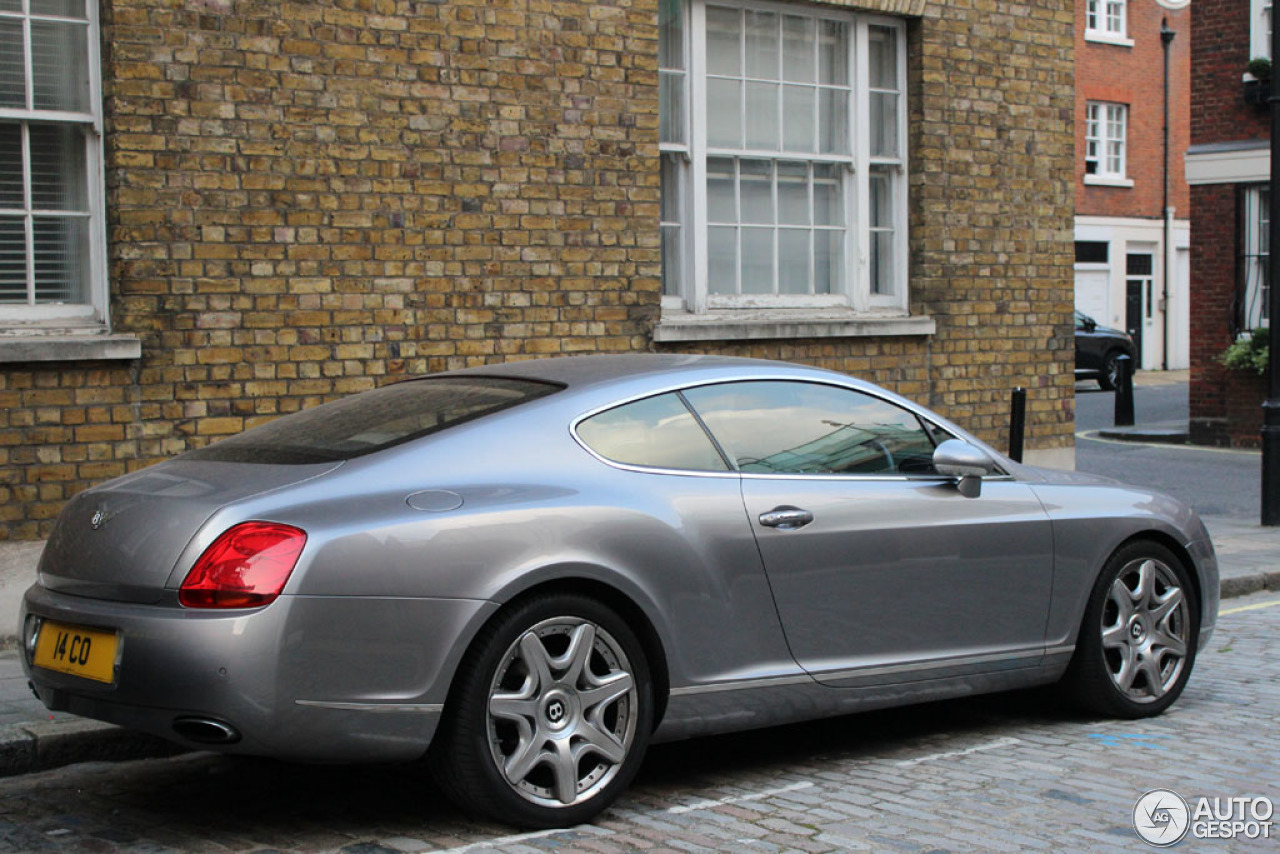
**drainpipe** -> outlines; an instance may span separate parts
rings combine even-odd
[[[1170,74],[1170,54],[1171,44],[1176,34],[1168,25],[1167,18],[1162,18],[1160,33],[1163,51],[1163,169],[1162,198],[1164,259],[1162,281],[1162,325],[1163,329],[1162,370],[1169,370],[1169,353],[1170,339],[1169,330],[1171,309],[1169,295],[1169,282],[1175,256],[1172,241],[1173,210],[1169,204],[1169,190],[1170,124],[1169,120]]]
[[[1261,495],[1261,525],[1266,526],[1280,526],[1280,372],[1277,368],[1280,354],[1280,264],[1268,263],[1269,275],[1269,340],[1268,396],[1263,405]],[[1275,254],[1280,244],[1280,193],[1274,190],[1280,186],[1280,86],[1273,86],[1269,101],[1271,125],[1270,146],[1270,203],[1269,254]],[[1280,59],[1280,26],[1272,29],[1271,55]]]

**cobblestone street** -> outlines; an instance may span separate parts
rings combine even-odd
[[[1084,719],[1062,710],[1045,694],[998,695],[654,748],[635,786],[596,826],[530,834],[465,821],[450,808],[416,770],[402,767],[319,768],[196,754],[171,759],[82,765],[0,781],[0,851],[340,851],[356,854],[429,851],[845,851],[1132,851],[1145,849],[1130,824],[1135,799],[1152,788],[1170,788],[1185,798],[1255,796],[1280,799],[1280,600],[1272,593],[1227,601],[1213,643],[1202,654],[1184,698],[1162,717],[1137,722]],[[1179,851],[1275,850],[1276,840],[1188,840]]]

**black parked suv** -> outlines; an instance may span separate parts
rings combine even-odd
[[[1077,379],[1096,379],[1103,390],[1114,390],[1118,377],[1117,358],[1123,354],[1134,360],[1136,370],[1136,349],[1129,335],[1121,331],[1099,325],[1094,319],[1077,310],[1075,314],[1075,375]]]

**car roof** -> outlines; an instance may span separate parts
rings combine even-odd
[[[629,354],[574,356],[517,361],[452,371],[432,376],[484,376],[507,377],[556,383],[572,389],[577,389],[645,378],[655,379],[665,375],[678,376],[681,381],[721,376],[744,372],[785,376],[800,376],[832,373],[821,369],[777,361],[720,356],[669,354],[637,353]],[[832,374],[847,382],[851,378],[840,374]]]

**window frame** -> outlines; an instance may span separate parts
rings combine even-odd
[[[84,19],[31,13],[31,0],[21,0],[22,11],[0,11],[0,19],[22,21],[26,102],[24,108],[0,107],[0,122],[18,125],[23,142],[23,165],[24,209],[6,209],[25,218],[30,232],[30,220],[36,215],[31,200],[31,166],[27,141],[31,124],[52,124],[78,128],[84,137],[88,243],[85,274],[89,280],[82,287],[84,301],[35,303],[31,293],[34,258],[29,237],[26,257],[28,273],[28,303],[0,303],[0,330],[54,330],[71,333],[98,333],[109,330],[110,317],[106,270],[105,187],[103,144],[103,118],[99,4],[90,0],[83,2],[86,14]],[[84,22],[88,110],[84,112],[35,109],[31,25],[33,20]]]
[[[934,473],[887,473],[865,474],[833,473],[770,473],[741,471],[720,444],[719,440],[704,422],[696,406],[686,399],[685,404],[712,443],[721,453],[726,462],[736,467],[727,470],[666,469],[621,462],[607,458],[592,448],[578,433],[578,426],[599,414],[643,400],[674,393],[684,398],[684,392],[707,387],[754,382],[784,382],[821,386],[864,395],[907,412],[916,418],[935,447],[948,439],[958,439],[968,442],[974,441],[962,433],[958,433],[936,420],[936,416],[916,406],[891,397],[881,389],[856,386],[807,378],[750,373],[740,376],[664,384],[655,388],[614,400],[581,413],[570,421],[569,432],[576,443],[589,455],[604,464],[613,468],[637,473],[688,477],[773,479],[835,481],[952,482],[956,477]],[[993,457],[994,468],[992,474],[983,477],[984,481],[1013,479],[997,457]]]
[[[1269,268],[1269,184],[1255,184],[1243,187],[1243,202],[1240,259],[1241,291],[1244,298],[1239,312],[1243,330],[1248,331],[1269,327],[1269,293],[1270,289]]]
[[[1271,58],[1271,21],[1273,13],[1273,0],[1250,0],[1250,59],[1260,57]]]
[[[1085,184],[1096,184],[1131,187],[1134,183],[1127,176],[1129,105],[1115,102],[1097,101],[1087,101],[1085,114],[1084,179]],[[1111,145],[1118,145],[1119,169],[1113,169],[1108,165],[1112,157]],[[1118,137],[1112,135],[1115,123],[1114,115],[1119,115],[1120,133]],[[1096,164],[1093,172],[1089,171],[1090,162]]]
[[[679,277],[678,285],[667,279],[664,254],[664,277],[661,310],[702,315],[714,310],[850,309],[859,314],[907,315],[909,302],[909,244],[906,20],[832,7],[800,7],[764,0],[688,0],[682,2],[684,63],[683,117],[687,138],[659,143],[664,175],[672,174],[679,183],[679,258],[673,268]],[[767,150],[711,147],[707,135],[708,58],[706,49],[708,6],[804,17],[815,21],[836,20],[849,28],[847,125],[848,155],[830,155]],[[804,164],[827,163],[841,164],[844,230],[839,291],[828,294],[710,294],[707,161],[714,158]],[[889,157],[871,154],[871,133],[855,134],[854,129],[871,127],[870,28],[887,27],[894,34],[896,86],[896,152]],[[893,234],[891,293],[876,293],[872,280],[871,175],[887,174],[892,196],[891,224],[877,227]],[[664,212],[661,220],[664,233],[677,223]],[[779,283],[779,259],[774,255],[774,287]],[[817,234],[816,223],[804,227]],[[784,224],[774,222],[775,233]]]
[[[1127,22],[1129,7],[1127,0],[1087,0],[1085,8],[1085,41],[1101,42],[1131,47],[1135,45],[1128,33]]]

